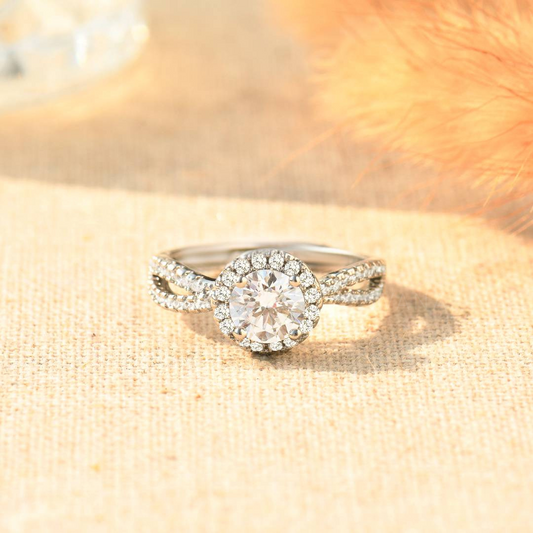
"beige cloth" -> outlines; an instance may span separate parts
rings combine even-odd
[[[372,157],[371,149],[334,136],[270,177],[270,170],[326,128],[313,120],[299,50],[265,19],[261,6],[246,0],[224,2],[154,3],[152,41],[135,67],[105,83],[56,104],[3,117],[0,122],[0,532],[37,532],[408,532],[518,532],[533,531],[532,252],[526,238],[509,234],[482,219],[464,220],[451,212],[475,196],[446,185],[426,211],[419,208],[427,192],[398,196],[428,178],[418,171],[382,164],[356,186],[351,186]],[[146,263],[153,252],[181,245],[224,240],[235,238],[289,238],[322,242],[387,258],[390,272],[386,298],[366,309],[327,307],[311,339],[297,349],[270,359],[252,358],[220,334],[210,314],[178,315],[152,305],[145,291]]]

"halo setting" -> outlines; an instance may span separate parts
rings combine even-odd
[[[318,321],[322,304],[322,295],[320,285],[315,276],[303,262],[287,253],[279,250],[262,250],[242,254],[225,268],[218,277],[212,292],[214,300],[215,316],[223,333],[238,342],[240,346],[255,352],[273,352],[288,349],[305,340]]]

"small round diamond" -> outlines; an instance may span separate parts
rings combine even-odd
[[[266,257],[261,253],[254,253],[252,256],[252,264],[255,269],[261,269],[265,267],[267,262]]]
[[[281,342],[270,343],[269,347],[271,351],[279,351],[283,349],[283,343]]]
[[[251,341],[249,340],[251,339],[245,338],[239,343],[241,347],[247,348],[250,347]]]
[[[310,288],[305,294],[306,301],[310,303],[315,303],[320,299],[320,295],[319,291],[315,288]]]
[[[215,292],[215,296],[218,300],[222,301],[226,301],[229,299],[230,295],[230,291],[227,287],[223,286],[218,288],[217,288]]]
[[[300,277],[300,281],[303,287],[309,287],[314,284],[314,277],[310,272],[306,270],[301,273],[299,277]]]
[[[313,323],[309,320],[304,320],[300,325],[300,331],[305,334],[309,333],[312,329],[313,327]]]
[[[248,260],[244,258],[240,257],[240,258],[236,259],[233,266],[235,270],[238,274],[243,275],[249,272],[250,268],[250,264]]]
[[[217,320],[222,320],[226,318],[229,318],[229,309],[226,304],[222,304],[217,307],[214,312],[214,315]]]
[[[272,268],[276,270],[280,270],[283,266],[284,262],[284,254],[280,252],[273,252],[269,260],[269,263]]]
[[[228,335],[233,332],[234,328],[234,325],[231,319],[226,319],[219,323],[220,330],[226,335]]]
[[[287,275],[292,276],[297,274],[300,270],[300,264],[298,261],[294,260],[289,260],[285,266],[284,270]]]
[[[305,312],[305,317],[313,321],[317,320],[319,318],[320,312],[319,308],[316,305],[312,304],[313,305],[309,305]]]
[[[297,342],[289,338],[288,338],[283,341],[284,345],[288,348],[292,348],[292,347],[296,346]]]
[[[251,350],[255,352],[261,352],[263,349],[263,344],[262,344],[258,342],[251,342],[250,345]]]
[[[230,270],[226,270],[222,273],[221,277],[222,283],[228,287],[232,287],[237,281],[238,277],[236,273]]]
[[[354,275],[349,275],[346,281],[346,286],[350,286],[355,284],[357,281],[357,277]]]

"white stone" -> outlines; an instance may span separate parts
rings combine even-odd
[[[312,288],[307,291],[305,296],[307,301],[310,303],[314,303],[318,301],[320,298],[320,294],[317,289],[313,288]]]
[[[287,348],[291,348],[297,345],[297,342],[289,338],[288,338],[284,340],[284,344]]]
[[[215,309],[214,314],[215,318],[219,320],[222,320],[229,317],[229,310],[227,306],[228,305],[222,304]]]
[[[234,263],[234,268],[237,273],[241,275],[246,274],[250,269],[250,264],[246,259],[241,257],[241,258],[236,259]]]
[[[305,271],[300,274],[300,279],[301,283],[304,287],[308,287],[314,284],[314,278],[312,274],[308,271]]]
[[[229,270],[225,270],[221,275],[221,279],[224,285],[228,287],[232,287],[236,282],[238,277],[233,271]]]
[[[230,291],[227,287],[223,286],[216,288],[215,294],[216,298],[220,301],[226,301],[229,299],[230,295]]]
[[[284,262],[284,254],[281,252],[274,252],[271,256],[269,260],[269,263],[272,268],[276,270],[280,270],[283,266]]]
[[[313,324],[311,320],[304,320],[300,325],[300,331],[305,334],[309,333],[313,328]]]
[[[254,253],[252,256],[252,264],[255,269],[260,269],[265,267],[266,265],[266,258],[263,254],[259,253]]]
[[[229,335],[234,330],[234,326],[232,320],[228,318],[219,323],[219,326],[221,330],[225,335]]]
[[[309,319],[313,321],[317,320],[319,316],[320,312],[319,308],[315,305],[310,305],[307,309],[305,313],[305,316]]]
[[[270,350],[273,351],[279,351],[283,349],[283,343],[279,342],[274,342],[269,345]]]
[[[300,270],[300,263],[295,260],[291,260],[286,263],[284,270],[284,272],[290,276],[297,275]]]
[[[246,286],[242,288],[235,287],[231,293],[229,300],[230,315],[236,327],[246,331],[246,336],[252,341],[263,343],[270,343],[282,341],[288,337],[289,331],[297,329],[303,320],[306,306],[302,289],[291,286],[289,276],[280,272],[267,269],[263,269],[248,274],[245,278]]]

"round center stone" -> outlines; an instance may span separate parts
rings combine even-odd
[[[305,305],[304,295],[301,289],[290,285],[290,278],[285,274],[274,270],[263,269],[248,274],[245,278],[247,282],[245,287],[241,288],[235,287],[231,294],[229,302],[230,315],[236,327],[245,330],[249,340],[264,343],[270,343],[284,340],[288,336],[290,331],[296,329],[304,319]]]

